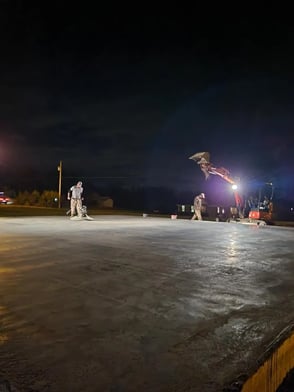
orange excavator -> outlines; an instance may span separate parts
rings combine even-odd
[[[243,199],[238,192],[238,180],[232,178],[229,171],[222,167],[215,167],[210,161],[210,156],[209,152],[200,152],[193,155],[188,158],[197,162],[204,174],[206,179],[211,175],[216,175],[220,177],[224,180],[231,184],[234,194],[237,212],[240,219],[244,218],[245,203]],[[271,194],[269,198],[265,196],[263,201],[261,201],[261,194],[259,194],[258,201],[256,205],[250,207],[248,217],[249,222],[252,222],[260,224],[267,223],[272,223],[273,217],[273,194],[274,188],[272,183],[266,183],[267,186],[270,186]],[[248,205],[248,199],[246,205]]]

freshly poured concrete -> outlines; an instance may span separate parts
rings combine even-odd
[[[9,380],[17,391],[71,392],[176,391],[217,392],[245,373],[250,374],[270,343],[294,318],[294,229],[278,227],[260,227],[235,223],[223,223],[136,217],[96,216],[93,221],[70,221],[67,217],[0,218],[0,375]]]

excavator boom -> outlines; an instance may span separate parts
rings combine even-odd
[[[188,158],[194,160],[198,165],[199,163],[200,168],[204,174],[207,180],[210,175],[216,175],[220,177],[233,186],[234,195],[237,209],[238,209],[240,217],[242,217],[241,207],[243,207],[243,202],[242,198],[237,191],[237,182],[230,176],[230,172],[226,168],[220,167],[215,167],[210,161],[210,152],[199,152]]]

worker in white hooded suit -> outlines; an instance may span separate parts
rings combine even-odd
[[[198,219],[199,220],[203,220],[202,217],[202,212],[201,214],[202,208],[202,202],[204,198],[205,200],[205,195],[206,194],[202,193],[198,195],[194,198],[194,214],[191,219],[192,220]]]

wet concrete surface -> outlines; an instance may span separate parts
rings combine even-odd
[[[0,218],[0,375],[9,380],[17,391],[71,392],[176,391],[217,392],[244,373],[250,373],[271,342],[294,318],[294,253],[293,228],[261,227],[236,223],[223,223],[120,216],[95,216],[93,221],[71,221],[65,217]]]

